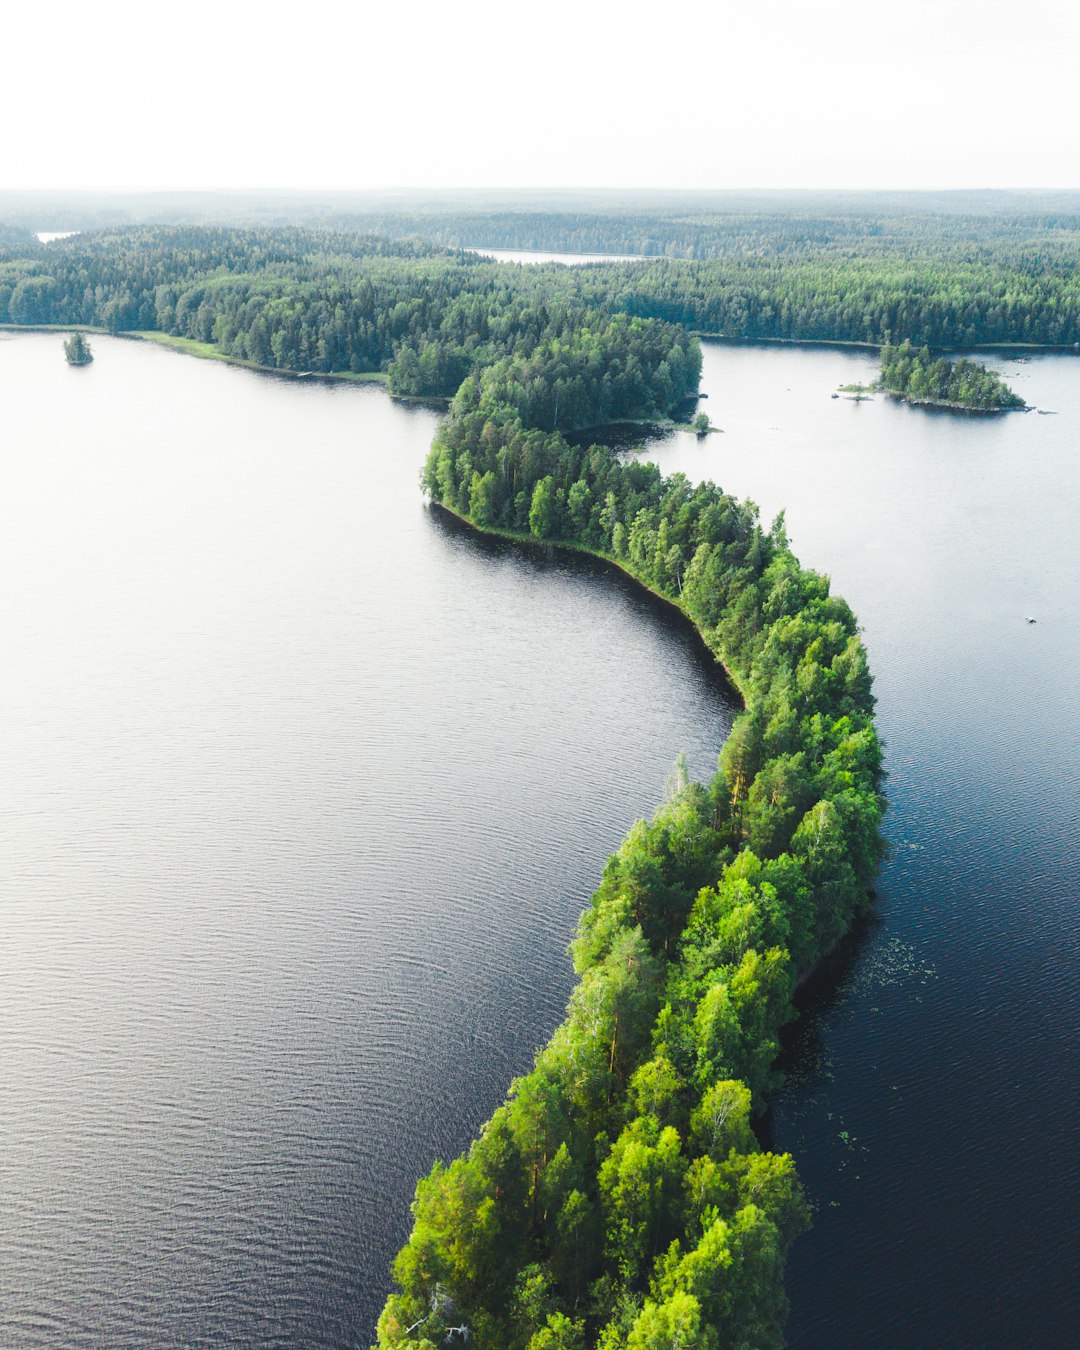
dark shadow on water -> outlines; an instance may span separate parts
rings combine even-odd
[[[565,441],[573,445],[584,448],[594,445],[600,445],[617,452],[627,452],[643,448],[646,442],[669,439],[673,433],[673,428],[658,425],[632,422],[607,424],[575,432],[563,433]]]
[[[774,1066],[783,1076],[783,1085],[771,1096],[768,1108],[755,1123],[755,1132],[763,1149],[773,1151],[779,1149],[774,1137],[776,1099],[790,1092],[802,1091],[820,1077],[820,1067],[826,1055],[822,1037],[824,1026],[837,1004],[874,935],[882,926],[883,920],[874,908],[859,918],[837,946],[798,987],[793,997],[796,1018],[785,1026],[780,1032],[780,1053]]]
[[[742,698],[692,622],[675,605],[641,585],[615,564],[589,554],[537,541],[512,540],[486,534],[433,501],[428,515],[435,527],[447,536],[491,557],[504,558],[511,557],[539,572],[550,572],[590,580],[612,588],[639,613],[644,614],[682,647],[699,672],[727,705],[737,712],[743,708]]]

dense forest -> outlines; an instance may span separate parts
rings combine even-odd
[[[696,389],[701,364],[696,344],[682,330],[619,312],[603,302],[582,305],[562,267],[537,276],[415,241],[298,230],[233,231],[202,229],[125,229],[56,242],[0,263],[0,320],[20,324],[91,325],[115,332],[155,330],[212,344],[222,353],[276,369],[329,372],[386,371],[394,393],[451,396],[470,372],[479,370],[513,388],[523,412],[566,430],[588,424],[583,419],[665,415]]]
[[[40,246],[34,234],[28,230],[16,225],[6,224],[0,221],[0,258],[10,252],[21,252],[36,251]]]
[[[590,329],[616,315],[659,320],[696,332],[746,339],[882,342],[886,334],[938,349],[1025,343],[1072,346],[1080,340],[1080,230],[1049,219],[915,216],[893,222],[841,215],[832,218],[735,218],[711,225],[727,240],[715,258],[683,261],[665,258],[578,267],[500,265],[417,237],[401,240],[344,230],[131,226],[50,243],[0,241],[0,322],[100,326],[113,331],[153,329],[215,345],[225,354],[285,370],[389,371],[391,388],[401,393],[451,396],[465,376],[498,358],[532,350],[537,335],[560,341],[588,310]],[[579,239],[567,223],[543,218],[565,244]],[[393,221],[437,233],[437,216]]]
[[[985,412],[992,412],[1025,408],[1026,404],[997,374],[970,360],[951,362],[941,358],[935,360],[927,346],[917,350],[906,339],[901,345],[886,344],[882,351],[881,384],[887,391],[914,403],[934,404]]]
[[[830,594],[827,580],[801,568],[787,547],[782,520],[763,531],[755,510],[708,484],[697,486],[596,446],[581,448],[523,418],[496,381],[465,380],[424,467],[424,485],[433,498],[482,527],[586,548],[610,558],[684,609],[737,679],[747,704],[723,750],[719,775],[706,787],[679,782],[654,821],[638,824],[609,863],[573,946],[578,980],[565,1021],[464,1158],[436,1168],[418,1187],[413,1235],[395,1265],[401,1291],[389,1300],[379,1325],[379,1346],[437,1347],[467,1328],[471,1344],[495,1350],[779,1347],[786,1308],[781,1275],[786,1248],[808,1219],[790,1157],[760,1152],[750,1125],[774,1079],[779,1028],[790,1019],[792,986],[834,945],[864,906],[881,853],[881,763],[865,656],[850,608]]]
[[[358,227],[394,237],[421,236],[450,246],[704,260],[734,257],[785,257],[791,260],[829,254],[838,257],[968,258],[991,251],[1003,258],[1021,248],[1031,251],[1048,248],[1076,253],[1080,223],[1074,198],[1071,209],[977,214],[900,210],[883,202],[877,211],[838,209],[837,203],[821,203],[814,209],[795,201],[786,208],[739,203],[724,211],[702,205],[669,211],[499,210],[368,211],[360,216],[336,215],[329,218],[337,227]]]

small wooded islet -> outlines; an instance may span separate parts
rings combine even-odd
[[[935,358],[927,347],[917,350],[907,339],[899,345],[886,343],[881,354],[881,385],[888,392],[909,402],[989,413],[1025,409],[1027,405],[997,374],[970,360],[950,361],[942,357]]]

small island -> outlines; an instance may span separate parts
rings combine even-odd
[[[1027,405],[998,375],[979,364],[965,359],[953,363],[943,358],[934,359],[928,347],[917,350],[906,339],[900,346],[886,343],[881,353],[881,386],[887,392],[910,403],[980,412],[997,412],[1026,409]]]
[[[66,359],[69,365],[82,366],[91,363],[94,359],[91,347],[84,334],[80,332],[75,332],[65,340],[63,345]]]
[[[692,420],[691,426],[698,439],[702,439],[716,429],[712,425],[707,413],[703,412],[699,412]]]

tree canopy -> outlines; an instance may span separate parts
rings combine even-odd
[[[378,1327],[379,1349],[444,1343],[455,1326],[486,1350],[535,1350],[539,1347],[768,1349],[783,1344],[785,1252],[809,1219],[791,1157],[760,1151],[750,1121],[777,1080],[774,1064],[795,981],[832,948],[865,906],[881,854],[881,753],[872,721],[871,681],[854,617],[823,577],[801,568],[787,546],[782,518],[765,530],[753,505],[597,446],[579,447],[551,427],[543,400],[516,401],[503,376],[466,378],[436,438],[422,476],[430,497],[482,527],[599,552],[681,606],[734,675],[747,700],[708,786],[679,781],[654,820],[638,822],[608,864],[572,947],[579,980],[561,1025],[463,1159],[436,1168],[417,1188],[413,1233],[394,1266],[399,1289],[387,1303]]]
[[[398,392],[451,395],[468,372],[562,335],[572,314],[629,315],[739,339],[854,341],[880,345],[888,334],[939,350],[989,344],[1034,343],[1071,346],[1080,340],[1080,216],[802,213],[569,217],[566,213],[529,212],[485,217],[487,238],[476,237],[473,217],[370,215],[339,229],[142,226],[95,230],[40,246],[24,232],[0,227],[0,323],[97,325],[114,331],[152,329],[217,344],[224,353],[285,370],[388,371]],[[638,261],[567,267],[500,264],[440,245],[439,241],[567,248],[588,246],[650,255]],[[390,238],[373,230],[414,231],[410,238]]]
[[[952,362],[940,357],[935,359],[927,347],[917,350],[906,339],[901,345],[886,344],[881,355],[881,381],[886,390],[910,401],[992,412],[1025,408],[1026,404],[999,376],[978,363],[967,360]]]
[[[94,360],[90,344],[82,332],[74,332],[63,344],[66,359],[69,364],[76,365],[84,365]]]

